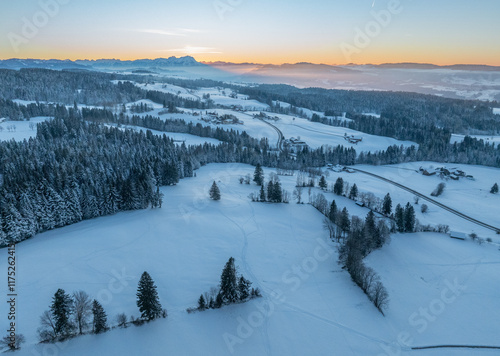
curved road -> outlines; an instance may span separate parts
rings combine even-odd
[[[347,167],[353,170],[379,179],[396,186],[413,194],[427,201],[464,219],[486,228],[494,231],[500,234],[500,227],[496,227],[483,222],[469,216],[428,197],[427,196],[412,189],[401,184],[388,179],[378,175],[352,167]]]
[[[277,147],[279,151],[283,151],[283,147],[284,136],[280,129],[279,129],[274,125],[264,120],[265,119],[258,118],[258,119],[272,127],[278,134],[278,138]]]

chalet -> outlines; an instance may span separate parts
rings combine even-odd
[[[307,143],[303,141],[302,141],[298,138],[291,137],[290,139],[286,139],[284,142],[284,144],[290,148],[290,152],[292,153],[296,153],[308,147]]]
[[[361,137],[356,137],[353,135],[349,136],[346,134],[345,133],[344,139],[350,143],[352,144],[356,144],[360,142],[362,142],[363,138]]]
[[[451,238],[462,240],[466,240],[467,236],[468,235],[462,232],[452,231],[449,234]]]

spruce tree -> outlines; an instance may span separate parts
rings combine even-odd
[[[389,193],[387,193],[387,194],[384,198],[382,206],[382,213],[387,216],[388,216],[391,214],[392,208],[392,200]]]
[[[413,232],[415,228],[416,219],[415,215],[415,211],[413,207],[410,203],[407,203],[404,213],[404,226],[405,232]]]
[[[271,179],[267,186],[267,199],[269,202],[273,202],[274,200],[274,184]]]
[[[322,175],[320,179],[319,184],[318,184],[321,189],[325,190],[328,186],[327,182],[324,176]]]
[[[281,203],[282,201],[282,189],[279,180],[278,180],[274,183],[273,190],[273,196],[272,198],[274,202]]]
[[[98,334],[107,330],[107,316],[102,306],[97,300],[93,300],[92,306],[93,322],[93,333]]]
[[[328,217],[332,222],[336,223],[337,210],[337,206],[335,200],[332,200],[332,202],[330,206]]]
[[[142,275],[138,285],[137,296],[137,305],[141,313],[141,317],[149,321],[157,318],[161,316],[162,311],[162,307],[160,303],[156,287],[150,275],[146,271]]]
[[[340,176],[336,181],[334,185],[334,193],[337,195],[342,195],[344,184],[343,180]]]
[[[344,207],[341,213],[340,220],[340,227],[343,233],[345,234],[350,230],[351,222],[350,224],[349,214],[346,208]]]
[[[264,173],[262,168],[260,164],[258,162],[257,164],[254,173],[254,178],[253,180],[257,185],[262,186],[264,182]]]
[[[73,305],[73,300],[70,295],[66,294],[63,289],[58,289],[54,296],[50,309],[55,322],[55,331],[58,336],[66,336],[70,335],[74,328],[73,324],[70,321],[70,317],[72,313]]]
[[[216,200],[217,201],[221,199],[221,196],[220,191],[215,181],[214,181],[210,189],[209,193],[212,200]]]
[[[395,217],[397,229],[400,232],[405,232],[405,216],[404,209],[400,206],[402,205],[398,204],[395,209]]]
[[[234,263],[234,259],[235,258],[231,257],[226,264],[223,270],[221,275],[220,288],[220,293],[223,303],[228,304],[235,303],[238,299],[236,268]]]
[[[354,184],[351,189],[349,195],[349,199],[354,200],[357,198],[358,194],[358,189],[356,184]]]
[[[199,299],[198,302],[198,309],[201,310],[205,310],[207,308],[207,304],[203,295],[204,294],[201,294]]]
[[[495,183],[492,187],[490,191],[491,194],[497,194],[499,192],[499,188],[497,183]]]
[[[238,286],[239,300],[241,301],[245,301],[250,295],[250,287],[252,283],[248,280],[241,276],[238,281]]]

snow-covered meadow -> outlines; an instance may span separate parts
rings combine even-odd
[[[165,195],[163,208],[123,213],[87,221],[41,234],[16,246],[18,277],[18,331],[28,338],[19,355],[230,355],[424,355],[472,355],[471,350],[410,351],[409,347],[437,344],[496,344],[500,306],[499,274],[500,252],[493,244],[478,245],[468,241],[458,241],[436,233],[394,234],[391,243],[368,257],[367,262],[379,274],[391,297],[390,306],[384,318],[338,265],[336,247],[322,226],[322,215],[309,205],[252,203],[247,195],[258,191],[258,186],[239,183],[239,177],[253,173],[253,167],[239,164],[214,164],[200,168],[195,178],[184,179],[176,186],[161,188]],[[62,344],[36,346],[40,314],[47,309],[56,290],[62,288],[69,292],[82,289],[102,302],[112,325],[117,313],[139,316],[135,301],[137,281],[144,270],[150,273],[158,287],[160,301],[169,313],[169,317],[138,327],[112,330],[104,334],[79,337]],[[218,284],[223,265],[231,255],[235,258],[240,272],[263,291],[262,298],[216,310],[187,314],[186,308],[196,305],[199,294]],[[340,208],[347,204],[350,213],[364,217],[368,211],[343,198],[336,198]],[[222,200],[217,202],[208,199],[208,189],[214,180],[220,186]],[[292,191],[297,177],[280,177],[285,189]],[[7,251],[2,249],[0,268],[7,270]],[[0,313],[7,314],[7,304],[2,302]],[[494,349],[480,354],[494,355]],[[429,320],[421,310],[431,313]]]

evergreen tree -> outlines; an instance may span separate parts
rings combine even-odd
[[[332,203],[331,203],[328,215],[328,217],[332,222],[336,223],[337,211],[338,210],[337,208],[336,201],[334,200],[332,200]]]
[[[388,192],[384,198],[382,206],[382,213],[387,216],[388,216],[391,214],[392,210],[392,200],[389,193]]]
[[[405,232],[405,213],[403,208],[402,208],[400,204],[398,204],[395,209],[395,217],[397,229],[400,232]]]
[[[238,288],[237,283],[236,268],[234,263],[234,259],[235,258],[231,257],[226,264],[223,270],[221,275],[220,288],[220,294],[222,298],[222,302],[226,304],[230,304],[236,302],[238,299]]]
[[[217,201],[221,199],[221,196],[220,191],[217,185],[214,180],[209,192],[211,200],[215,200]]]
[[[250,287],[252,283],[248,280],[241,276],[239,279],[238,284],[239,300],[242,301],[246,300],[250,295]]]
[[[325,190],[328,186],[328,184],[325,178],[326,177],[322,175],[320,179],[319,184],[318,184],[321,189]]]
[[[207,307],[207,305],[204,297],[202,293],[198,301],[198,309],[201,310],[205,310]]]
[[[93,333],[98,334],[107,330],[107,316],[102,306],[97,300],[93,300],[92,306],[93,322]]]
[[[281,203],[282,201],[282,189],[279,180],[276,180],[273,187],[273,194],[272,199],[274,202]]]
[[[499,192],[499,188],[497,183],[495,183],[492,187],[490,191],[490,193],[495,194],[497,194]]]
[[[270,180],[267,186],[267,200],[271,202],[275,200],[273,200],[274,194],[274,184],[272,180]]]
[[[72,313],[73,305],[73,300],[70,295],[66,294],[63,289],[58,289],[53,298],[52,303],[50,307],[51,312],[54,319],[55,327],[55,331],[57,335],[65,337],[70,335],[74,328],[74,327],[70,320],[70,317]]]
[[[344,182],[342,178],[340,177],[338,177],[334,185],[334,193],[337,195],[342,195],[344,184]]]
[[[353,184],[353,185],[350,191],[349,195],[349,199],[354,200],[357,198],[358,194],[358,189],[356,184]]]
[[[344,207],[341,213],[339,224],[340,222],[340,227],[344,235],[350,230],[351,224],[349,216],[349,214],[346,208]]]
[[[413,207],[410,203],[407,203],[404,213],[404,226],[405,232],[413,232],[415,228],[416,219],[415,215],[415,211]]]
[[[257,185],[262,186],[264,182],[264,173],[262,168],[260,164],[258,162],[257,164],[254,172],[254,176],[253,180]]]
[[[141,313],[141,317],[149,321],[157,318],[161,316],[162,310],[157,291],[157,288],[154,283],[150,275],[146,271],[142,275],[138,285],[137,296],[137,305]]]

